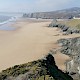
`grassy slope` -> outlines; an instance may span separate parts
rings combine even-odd
[[[73,20],[65,21],[58,21],[58,23],[65,24],[66,26],[73,27],[78,27],[76,28],[80,29],[80,19],[71,19]]]
[[[19,75],[23,75],[24,73],[24,75],[29,72],[31,73],[27,76],[32,77],[29,79],[34,80],[34,75],[37,74],[37,70],[39,72],[35,79],[36,80],[44,80],[44,69],[46,71],[46,68],[42,68],[42,64],[41,66],[42,61],[40,60],[36,61],[35,61],[24,64],[19,65],[15,65],[15,66],[2,71],[0,74],[0,80],[4,80],[8,77],[12,77],[10,76],[14,77],[18,77]],[[53,80],[55,79],[51,79],[50,75],[48,74],[47,73],[47,72],[45,72],[45,76],[46,80]],[[40,77],[37,77],[38,76]]]

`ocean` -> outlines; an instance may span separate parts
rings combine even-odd
[[[18,19],[22,17],[22,14],[20,13],[0,13],[0,30],[14,30],[17,29],[13,27],[10,25]]]

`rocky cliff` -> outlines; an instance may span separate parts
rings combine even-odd
[[[47,57],[46,55],[46,58],[39,60],[27,63],[28,64],[16,65],[15,66],[2,71],[0,74],[0,80],[73,80],[72,77],[71,77],[66,73],[65,73],[58,69],[58,68],[55,62],[54,58],[50,53]]]
[[[53,27],[54,28],[55,27],[60,28],[62,32],[66,35],[76,33],[80,33],[80,29],[79,29],[76,27],[69,27],[63,24],[58,23],[53,20],[49,26],[49,27]]]
[[[78,38],[74,38],[64,39],[58,40],[58,42],[62,47],[60,51],[61,51],[61,53],[68,55],[72,55],[70,56],[76,55],[80,55],[80,37],[76,37]]]
[[[57,42],[61,45],[62,48],[60,49],[61,53],[65,54],[70,56],[72,58],[70,60],[66,62],[66,66],[67,72],[69,72],[70,75],[76,80],[80,80],[80,37],[75,38],[63,39],[62,39]]]

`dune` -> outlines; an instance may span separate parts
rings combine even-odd
[[[48,54],[49,51],[55,49],[56,47],[56,49],[60,47],[56,42],[60,39],[63,38],[77,37],[79,36],[78,34],[66,35],[66,36],[61,34],[63,34],[59,29],[55,28],[49,28],[45,26],[48,26],[51,22],[51,20],[34,20],[36,19],[30,20],[25,20],[27,19],[23,20],[24,19],[20,20],[19,20],[12,25],[13,27],[17,27],[17,29],[13,31],[0,31],[0,71],[12,66],[25,63],[35,60],[43,58],[44,56]],[[65,69],[65,65],[64,64],[65,60],[69,59],[67,55],[57,54],[53,57],[55,57],[57,64],[58,65],[60,69]],[[66,58],[63,58],[64,57]]]

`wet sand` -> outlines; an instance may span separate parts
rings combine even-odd
[[[49,28],[45,26],[48,26],[51,22],[51,20],[47,20],[43,21],[44,20],[38,20],[38,21],[34,19],[35,20],[20,20],[15,23],[11,26],[16,27],[17,27],[17,29],[13,31],[0,31],[0,71],[6,69],[6,68],[14,66],[14,65],[26,63],[31,61],[43,58],[44,56],[48,54],[49,51],[55,48],[58,49],[59,47],[60,46],[56,43],[57,41],[58,40],[62,38],[78,37],[79,36],[78,34],[68,35],[64,36],[60,30],[56,28]],[[64,63],[69,57],[65,55],[59,54],[57,54],[54,56],[58,66],[59,66],[60,69],[65,69]]]

